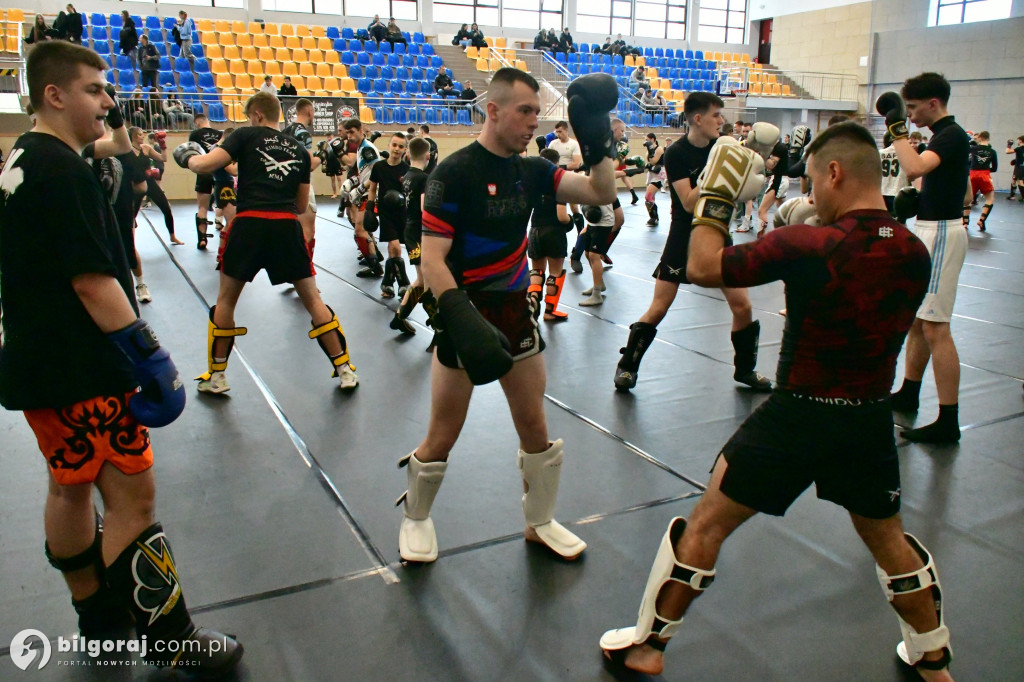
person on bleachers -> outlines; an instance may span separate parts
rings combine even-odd
[[[554,54],[561,51],[559,44],[559,37],[554,28],[550,28],[547,32],[547,42],[550,48],[550,51]]]
[[[576,52],[573,39],[568,27],[565,27],[559,37],[559,50],[567,55],[572,52]]]
[[[149,128],[148,116],[149,112],[146,101],[142,97],[142,93],[141,89],[136,89],[133,93],[130,99],[125,102],[125,119],[129,121],[135,126],[142,128]]]
[[[441,97],[454,96],[458,96],[459,93],[454,89],[454,84],[451,78],[444,69],[440,69],[434,81],[434,88],[436,93]]]
[[[629,89],[635,93],[642,89],[646,91],[649,87],[649,82],[646,75],[646,68],[642,65],[638,65],[634,71],[630,75],[628,83],[629,85]]]
[[[461,26],[459,30],[452,39],[452,46],[461,46],[465,48],[471,45],[472,41],[468,25],[464,23]]]
[[[370,37],[378,43],[386,39],[387,35],[387,26],[381,22],[379,15],[374,15],[373,19],[367,27],[367,31]]]
[[[144,88],[149,85],[158,91],[157,73],[160,63],[160,55],[157,49],[149,40],[148,35],[141,35],[139,50],[139,57],[141,73],[140,85]]]
[[[52,39],[53,35],[53,30],[46,23],[43,15],[37,14],[32,28],[27,34],[23,41],[27,44],[31,44],[40,43]]]
[[[84,28],[84,22],[82,16],[71,3],[66,6],[67,13],[65,16],[64,28],[66,32],[68,40],[73,43],[81,45]]]
[[[162,109],[169,128],[177,130],[191,130],[194,125],[194,115],[186,111],[185,104],[172,93],[165,98]]]
[[[605,54],[610,56],[617,53],[616,50],[615,45],[612,40],[611,36],[607,36],[604,44],[603,44],[599,50],[600,53]]]
[[[641,103],[647,113],[653,114],[666,112],[668,108],[667,102],[658,90],[646,89],[642,98]]]
[[[290,76],[285,76],[282,85],[277,93],[278,97],[291,96],[297,96],[297,91],[291,80]]]
[[[195,57],[191,53],[192,37],[195,27],[193,21],[183,9],[178,14],[179,18],[176,27],[178,30],[180,41],[179,45],[180,49],[180,56],[188,59],[191,67],[194,63]]]
[[[386,40],[391,44],[393,51],[395,43],[407,43],[407,42],[401,30],[397,25],[394,17],[391,17],[387,26]]]
[[[129,57],[131,61],[133,69],[138,69],[138,56],[139,36],[134,21],[129,14],[127,10],[123,10],[121,14],[123,25],[121,29],[119,41],[119,47],[120,53]]]
[[[551,52],[552,48],[548,38],[548,32],[542,28],[541,28],[535,37],[532,49],[540,51]]]
[[[460,96],[460,100],[464,102],[466,107],[470,111],[471,119],[479,122],[483,122],[485,115],[484,111],[480,105],[474,102],[478,96],[472,86],[471,81],[466,81]]]
[[[276,97],[278,96],[278,89],[274,85],[272,81],[272,77],[269,75],[265,75],[263,83],[259,89],[260,92],[265,92],[272,95]]]
[[[471,45],[478,48],[488,47],[483,34],[476,23],[473,23],[470,32]]]

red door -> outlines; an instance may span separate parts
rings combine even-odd
[[[770,64],[770,58],[772,31],[773,19],[760,20],[759,37],[758,62],[762,64]]]

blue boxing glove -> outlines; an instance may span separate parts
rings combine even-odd
[[[129,410],[142,425],[149,427],[161,427],[170,424],[183,412],[186,400],[185,389],[169,353],[161,347],[152,329],[143,319],[137,319],[134,323],[118,331],[108,334],[108,338],[122,350],[133,364],[135,377],[142,389],[129,400]]]

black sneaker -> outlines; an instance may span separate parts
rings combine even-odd
[[[616,368],[616,373],[614,379],[614,385],[617,391],[628,391],[636,386],[638,372],[626,370],[620,366]]]
[[[357,272],[355,276],[362,278],[375,278],[383,276],[383,268],[378,264],[373,264],[375,265],[365,267]]]
[[[407,336],[415,335],[416,331],[415,329],[407,320],[400,317],[396,314],[391,321],[389,325],[391,329],[398,331]]]
[[[761,374],[755,370],[748,373],[742,376],[733,376],[736,382],[743,384],[756,391],[763,392],[769,392],[773,389],[771,380]]]

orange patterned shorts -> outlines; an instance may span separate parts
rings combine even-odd
[[[47,460],[53,478],[61,485],[74,485],[94,482],[104,462],[109,462],[126,475],[138,474],[154,465],[148,429],[137,422],[128,409],[127,401],[134,393],[127,393],[121,396],[100,396],[57,409],[49,408],[24,411],[25,418],[35,434],[42,453]]]

